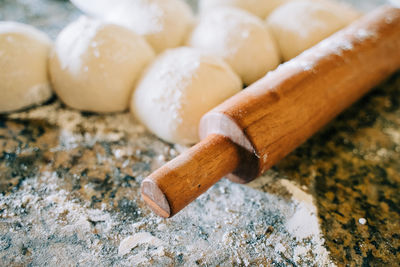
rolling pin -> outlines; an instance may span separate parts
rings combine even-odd
[[[171,217],[178,212],[226,175],[234,182],[246,183],[251,181],[275,164],[366,93],[400,68],[400,9],[389,6],[382,6],[293,59],[283,64],[255,83],[223,103],[203,116],[199,126],[201,142],[168,163],[143,180],[141,187],[142,197],[154,212],[163,217]]]

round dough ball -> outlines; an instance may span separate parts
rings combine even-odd
[[[217,7],[226,6],[234,7],[238,8],[243,9],[263,19],[264,19],[276,8],[284,3],[289,0],[199,0],[199,8],[201,13],[207,12],[211,9],[213,9]]]
[[[221,57],[236,71],[246,85],[253,83],[262,77],[269,71],[276,68],[280,62],[279,51],[271,35],[261,19],[247,12],[234,8],[219,8],[203,15],[188,40],[189,45],[200,49],[213,55]]]
[[[181,0],[99,0],[73,0],[74,4],[83,11],[96,16],[107,21],[126,27],[132,30],[136,33],[144,37],[158,54],[168,48],[173,48],[182,45],[193,23],[194,17],[191,9],[185,1]]]
[[[149,130],[162,139],[169,142],[188,145],[198,142],[198,125],[201,118],[204,114],[228,98],[241,90],[242,86],[240,79],[227,64],[217,58],[206,55],[193,48],[182,47],[166,51],[158,57],[146,71],[133,94],[131,105],[131,109],[134,114]]]
[[[37,104],[43,103],[50,98],[52,94],[47,73],[47,60],[51,45],[50,39],[43,33],[31,26],[13,22],[0,22],[0,112],[11,112]]]
[[[127,27],[145,38],[158,54],[166,49],[177,47],[182,45],[193,23],[193,14],[191,9],[183,0],[140,0],[130,1],[126,4],[120,5],[110,12],[106,19],[111,22]]]
[[[154,52],[144,39],[131,31],[119,26],[105,23],[85,17],[81,18],[67,26],[58,36],[55,44],[55,48],[50,57],[50,74],[54,89],[59,97],[66,105],[79,110],[94,112],[117,112],[126,110],[129,105],[130,95],[143,70],[154,58]]]
[[[400,8],[400,0],[389,0],[390,3],[394,6],[396,6]]]
[[[75,6],[83,12],[92,16],[99,17],[104,17],[115,5],[118,1],[121,2],[121,0],[70,0]]]
[[[340,29],[346,26],[359,17],[360,14],[348,6],[343,4],[327,1],[295,1],[284,4],[275,10],[267,19],[267,24],[277,41],[284,60],[286,61],[296,56],[305,50],[313,46]]]

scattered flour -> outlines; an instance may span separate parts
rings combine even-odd
[[[293,200],[298,203],[295,212],[291,218],[287,221],[286,225],[287,229],[291,232],[300,240],[304,239],[309,238],[318,245],[318,254],[325,258],[329,258],[329,254],[324,247],[324,241],[321,235],[321,231],[318,220],[317,213],[317,208],[313,203],[313,199],[311,195],[306,193],[297,186],[292,182],[285,179],[281,179],[280,182],[292,195]],[[295,259],[300,259],[298,258],[306,252],[306,248],[301,246],[295,247]]]
[[[316,209],[315,208],[315,206],[313,204],[313,199],[311,195],[306,193],[302,190],[296,185],[292,182],[286,179],[281,179],[280,182],[292,195],[292,198],[297,201],[303,203],[308,206],[310,210]]]
[[[324,247],[318,224],[317,215],[310,196],[286,179],[281,181],[279,175],[271,171],[248,186],[234,184],[225,180],[221,181],[180,213],[169,220],[160,219],[149,211],[141,200],[139,186],[146,172],[140,169],[134,171],[136,180],[132,181],[130,188],[118,187],[118,175],[109,180],[117,195],[125,194],[137,206],[136,215],[124,214],[111,206],[104,200],[97,208],[91,207],[89,199],[82,196],[96,194],[96,185],[88,183],[78,192],[70,189],[68,177],[59,177],[56,172],[47,171],[26,179],[15,193],[0,197],[0,222],[0,232],[5,240],[11,240],[10,248],[4,252],[8,258],[21,255],[20,244],[28,244],[29,250],[34,252],[33,263],[37,265],[67,264],[100,265],[138,265],[145,266],[183,264],[190,266],[198,264],[227,266],[234,265],[284,264],[288,258],[299,265],[309,265],[332,266],[328,253]],[[166,161],[186,147],[173,148],[151,136],[127,114],[87,116],[76,111],[60,108],[59,102],[55,103],[10,116],[15,119],[44,120],[60,128],[59,144],[51,150],[63,152],[75,151],[99,143],[110,143],[110,156],[98,155],[96,159],[105,164],[115,165],[118,161],[129,167],[139,164]],[[290,200],[275,193],[268,193],[265,188],[276,183],[290,192],[294,198]],[[25,232],[14,226],[21,223]],[[146,155],[151,151],[151,159]],[[26,262],[21,257],[20,263]],[[84,179],[78,176],[73,179]],[[0,250],[0,258],[4,255]]]
[[[128,253],[134,248],[142,244],[146,244],[154,246],[159,246],[163,245],[163,241],[151,235],[150,233],[146,232],[142,232],[136,234],[132,236],[130,236],[121,241],[118,251],[118,254],[122,256],[127,254]]]
[[[358,221],[361,225],[365,225],[367,222],[368,221],[364,218],[360,218]]]
[[[25,98],[30,99],[33,104],[38,104],[43,102],[43,99],[48,99],[50,98],[52,94],[52,90],[49,83],[45,83],[43,84],[39,84],[32,87],[28,90],[24,96]]]
[[[38,265],[48,264],[52,265],[57,262],[62,264],[68,262],[68,251],[82,251],[85,246],[89,253],[82,253],[75,261],[81,263],[90,262],[95,258],[100,256],[101,251],[99,248],[103,242],[99,240],[99,237],[93,234],[94,230],[103,235],[109,233],[114,225],[114,219],[105,211],[88,208],[78,199],[73,198],[70,193],[60,188],[58,181],[57,173],[44,172],[38,177],[26,179],[21,186],[22,188],[17,193],[0,197],[0,207],[4,207],[5,210],[0,214],[0,220],[3,226],[0,226],[0,231],[5,234],[4,227],[10,227],[8,230],[9,234],[13,234],[13,240],[17,243],[23,243],[30,242],[29,249],[35,252],[38,258],[33,261]],[[55,249],[57,249],[57,240],[64,240],[63,245],[64,253],[60,252],[56,258],[52,258]],[[23,231],[29,231],[28,235],[22,234],[20,229],[14,228],[12,222],[17,222],[19,221],[27,228]],[[13,249],[8,250],[8,255],[19,254],[18,246]],[[78,244],[73,242],[74,236],[82,242]],[[33,214],[27,211],[35,211]],[[55,244],[50,244],[52,240]],[[96,226],[92,225],[96,222]]]
[[[371,31],[363,30],[365,29],[359,29],[361,30],[357,31],[356,36],[360,42],[364,41],[368,39],[370,39],[375,37],[375,33]]]

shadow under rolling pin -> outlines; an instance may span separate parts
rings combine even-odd
[[[157,170],[144,180],[141,187],[142,197],[154,212],[163,217],[171,217],[203,193],[225,175],[233,181],[243,183],[251,181],[271,167],[305,141],[331,120],[391,74],[400,68],[400,9],[390,6],[383,6],[340,31],[288,62],[283,64],[249,87],[226,101],[202,117],[200,124],[200,136],[204,140]]]

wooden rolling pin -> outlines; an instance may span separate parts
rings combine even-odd
[[[142,182],[142,197],[154,212],[163,217],[171,217],[204,192],[224,176],[231,173],[228,177],[235,182],[244,183],[251,181],[268,169],[300,145],[341,112],[390,75],[400,68],[400,9],[389,6],[383,6],[360,19],[348,27],[338,32],[297,57],[279,67],[254,84],[228,100],[205,115],[200,122],[200,130],[201,142],[153,173]]]

